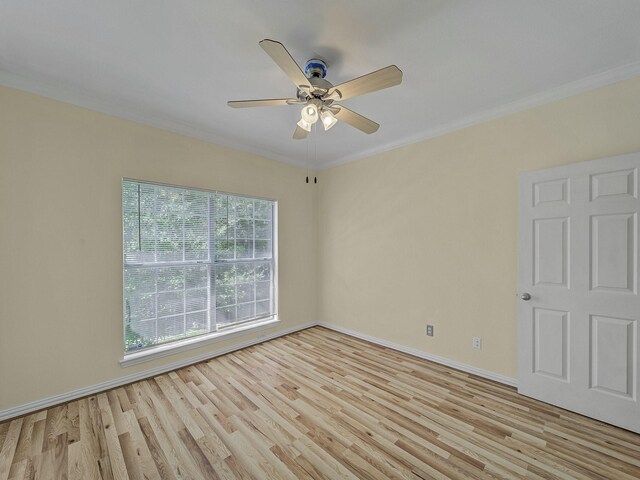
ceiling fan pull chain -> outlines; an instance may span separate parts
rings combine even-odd
[[[307,173],[306,180],[307,185],[309,182],[309,141],[307,137],[306,146],[306,175]]]
[[[313,130],[314,151],[314,165],[317,169],[317,127],[314,123]],[[317,176],[314,176],[314,184],[317,184]]]

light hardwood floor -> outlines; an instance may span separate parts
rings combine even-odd
[[[69,479],[279,478],[348,479],[425,478],[603,478],[620,480],[640,478],[640,436],[518,395],[514,389],[318,327],[316,327],[196,365],[0,424],[0,479]]]

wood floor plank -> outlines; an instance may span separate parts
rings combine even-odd
[[[81,480],[84,478],[90,478],[84,476],[84,470],[83,447],[79,441],[69,445],[68,450],[68,476],[69,480]]]
[[[156,383],[152,380],[138,383],[134,387],[138,394],[137,408],[142,416],[138,416],[138,423],[142,429],[148,447],[156,463],[157,468],[163,478],[196,478],[197,468],[183,443],[178,436],[178,432],[185,427],[176,414],[172,406],[164,396],[161,390],[152,389],[152,385],[157,387]]]
[[[179,469],[175,472],[159,442],[153,428],[147,418],[145,417],[139,419],[139,425],[144,436],[147,445],[157,468],[159,474],[162,479],[176,479],[176,472],[180,477],[182,471]]]
[[[224,356],[9,421],[0,423],[0,480],[27,479],[257,479],[515,479],[602,479],[631,480],[640,478],[640,435],[519,395],[513,388],[319,327],[314,327]]]
[[[126,432],[119,435],[121,444],[126,443],[128,439],[123,437],[129,435],[131,442],[126,448],[123,448],[123,455],[125,459],[125,463],[129,462],[137,464],[143,474],[144,478],[150,480],[156,480],[161,478],[155,463],[141,429],[133,409],[123,411],[124,417],[127,423]]]
[[[15,452],[17,448],[22,428],[24,422],[22,417],[11,422],[10,423],[2,445],[0,448],[0,480],[7,480],[12,466]]]
[[[13,457],[12,464],[19,464],[28,457],[31,447],[33,436],[35,415],[29,415],[23,419],[23,423],[21,427],[20,434]],[[9,476],[13,476],[15,474],[11,472]]]
[[[102,393],[97,396],[98,404],[100,411],[102,423],[105,435],[106,449],[114,479],[119,480],[128,480],[129,476],[127,472],[127,467],[125,463],[122,450],[118,436],[117,428],[113,417],[112,406],[106,393]],[[117,411],[119,405],[115,404],[113,409]]]
[[[27,473],[28,459],[23,460],[13,464],[9,476],[9,480],[24,480],[25,476]]]

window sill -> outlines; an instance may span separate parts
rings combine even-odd
[[[263,319],[252,322],[239,325],[236,327],[184,340],[147,349],[143,351],[126,354],[120,362],[121,367],[126,367],[149,361],[166,356],[172,355],[224,340],[230,339],[253,330],[258,330],[275,325],[280,322],[276,316],[268,319]]]

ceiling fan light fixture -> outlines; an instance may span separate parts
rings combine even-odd
[[[299,122],[297,124],[299,127],[307,131],[307,132],[311,132],[311,124],[304,120],[304,118],[301,118]]]
[[[302,110],[302,116],[301,114],[303,120],[310,125],[315,123],[318,119],[318,109],[316,105],[311,103],[304,106]]]
[[[303,71],[282,43],[269,39],[264,39],[258,43],[297,88],[295,98],[285,98],[231,101],[227,102],[229,106],[235,108],[298,105],[303,105],[300,119],[292,137],[295,140],[306,139],[314,124],[321,118],[325,132],[334,126],[338,120],[367,134],[372,134],[378,130],[379,124],[335,102],[374,92],[400,84],[403,76],[402,71],[397,66],[392,65],[341,83],[335,86],[325,79],[327,65],[323,60],[313,59],[308,61]]]
[[[320,114],[321,119],[324,127],[324,130],[327,131],[334,126],[337,122],[338,121],[334,116],[329,110],[322,110]]]

